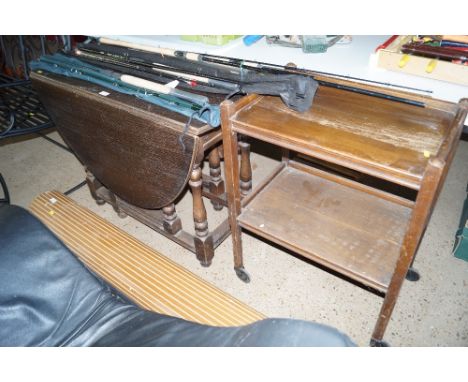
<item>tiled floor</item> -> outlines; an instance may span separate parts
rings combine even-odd
[[[131,218],[119,219],[110,206],[97,206],[85,187],[70,195],[74,199],[195,273],[269,316],[301,318],[331,325],[346,333],[360,345],[367,345],[382,302],[381,298],[313,266],[309,263],[247,234],[243,235],[245,265],[252,278],[251,284],[244,284],[236,276],[233,270],[231,238],[227,239],[217,250],[211,267],[202,269],[193,254]],[[454,258],[451,252],[454,237],[466,192],[468,177],[468,143],[462,140],[417,257],[415,265],[423,277],[417,283],[405,282],[386,334],[386,339],[394,346],[468,346],[468,262]],[[78,160],[72,155],[40,137],[33,136],[0,141],[0,170],[9,186],[13,203],[27,207],[36,195],[46,190],[55,189],[63,192],[84,180],[84,172]],[[254,172],[254,182],[258,182],[268,171],[277,159],[256,152],[253,145],[252,163]],[[188,192],[176,207],[187,230],[191,229],[191,198]],[[225,218],[226,211],[214,212],[207,201],[210,226]],[[60,139],[55,131],[49,136]]]

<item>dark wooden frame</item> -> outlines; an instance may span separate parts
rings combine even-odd
[[[210,199],[215,210],[220,210],[227,205],[221,173],[221,160],[223,155],[221,129],[193,119],[187,127],[187,117],[180,114],[147,102],[142,99],[118,92],[101,92],[102,88],[86,81],[46,73],[32,72],[31,76],[34,86],[51,115],[61,136],[86,169],[86,179],[92,196],[98,204],[110,203],[121,218],[129,215],[194,253],[203,266],[210,266],[214,255],[214,249],[231,233],[227,219],[213,229],[209,229],[204,197]],[[187,189],[189,185],[193,198],[193,219],[196,233],[192,234],[183,229],[181,220],[178,216],[175,204]],[[241,161],[249,164],[247,142],[241,152]],[[208,156],[209,175],[202,174],[202,164]],[[213,102],[218,102],[223,96],[214,96]],[[249,184],[248,173],[246,173],[246,188]]]
[[[88,170],[86,180],[91,194],[98,205],[109,203],[120,218],[124,218],[128,215],[132,217],[194,253],[202,266],[207,267],[211,265],[215,250],[230,234],[229,222],[227,218],[215,228],[209,231],[204,197],[208,198],[216,211],[222,210],[227,204],[224,181],[221,175],[221,161],[223,157],[223,147],[221,143],[221,131],[218,129],[200,137],[202,144],[200,145],[193,164],[188,183],[193,196],[193,216],[195,235],[184,230],[181,220],[177,214],[176,205],[172,203],[160,209],[146,209],[131,204],[120,198],[104,185]],[[249,191],[251,187],[250,154],[250,144],[244,142],[240,157],[241,167],[246,169],[245,192]],[[202,164],[207,156],[210,171],[209,175],[202,174]]]
[[[239,224],[239,218],[244,207],[254,199],[284,168],[289,166],[306,171],[319,171],[315,169],[308,169],[302,164],[291,160],[290,150],[329,162],[334,165],[344,166],[353,170],[360,170],[360,163],[349,163],[349,160],[316,147],[312,148],[295,141],[287,136],[279,139],[275,135],[254,126],[248,126],[237,123],[234,116],[241,111],[251,109],[263,97],[252,95],[235,103],[228,101],[222,102],[221,109],[225,161],[226,187],[228,199],[229,217],[233,241],[234,267],[239,278],[248,282],[250,278],[244,268],[242,251],[241,228],[247,228]],[[410,274],[413,261],[446,176],[462,131],[468,108],[468,99],[463,99],[458,104],[455,115],[436,155],[427,161],[427,165],[420,183],[390,174],[380,172],[374,168],[367,168],[368,174],[417,190],[417,196],[414,202],[358,183],[322,173],[321,177],[333,177],[334,182],[352,184],[354,188],[369,194],[378,194],[385,199],[406,206],[412,210],[400,249],[400,253],[388,287],[383,289],[384,300],[370,342],[371,346],[386,346],[383,336],[388,324],[405,277]],[[238,148],[238,134],[250,136],[283,147],[283,159],[279,166],[245,198],[241,200],[242,186],[237,154]],[[427,107],[438,108],[446,108],[454,106],[446,102],[404,93],[402,95],[426,103]],[[269,236],[259,227],[246,227],[251,231],[270,240],[275,241],[274,237]],[[338,269],[328,266],[333,270],[359,282],[361,281],[342,269]],[[285,245],[289,249],[304,255],[302,248]],[[388,91],[392,94],[400,95],[399,92]]]

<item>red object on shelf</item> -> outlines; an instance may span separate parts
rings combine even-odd
[[[399,35],[394,35],[391,37],[382,44],[378,46],[375,50],[375,52],[376,52],[381,49],[384,49],[390,45]]]
[[[451,46],[450,48],[454,50],[462,51],[464,52],[468,52],[468,47],[464,48],[466,47],[459,47]]]

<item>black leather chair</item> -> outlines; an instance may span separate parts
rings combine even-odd
[[[352,341],[345,335],[330,327],[310,322],[288,319],[266,319],[246,326],[225,328],[205,326],[180,319],[143,310],[123,298],[107,284],[93,275],[40,221],[23,208],[6,204],[0,206],[0,346],[7,346],[353,346]]]

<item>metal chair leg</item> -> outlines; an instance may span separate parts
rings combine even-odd
[[[8,188],[4,179],[1,173],[0,174],[0,184],[2,188],[4,196],[4,198],[0,199],[0,204],[10,204],[10,197],[9,193]]]

